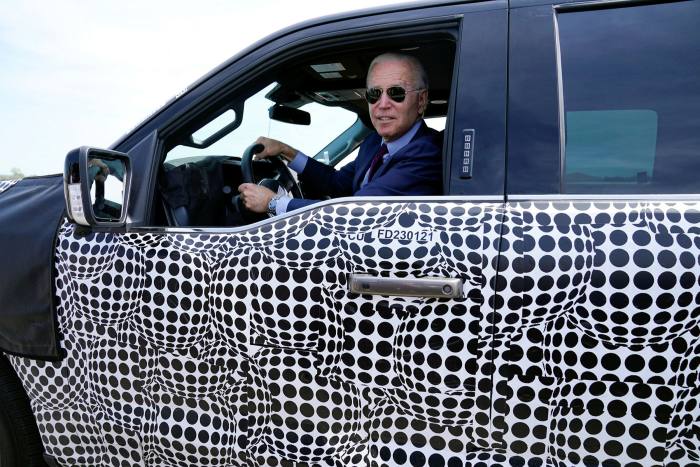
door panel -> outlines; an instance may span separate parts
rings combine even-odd
[[[462,463],[470,451],[490,445],[490,329],[485,325],[494,302],[501,203],[463,203],[451,202],[359,202],[330,204],[239,232],[205,233],[132,232],[126,234],[80,233],[68,223],[61,230],[57,252],[59,320],[67,357],[61,363],[39,362],[13,357],[12,362],[28,389],[48,453],[63,463],[79,461],[98,466],[116,458],[126,464],[227,465],[253,460],[262,464],[275,459],[329,465],[358,465],[398,463],[402,458]],[[348,292],[347,277],[354,272],[386,277],[450,277],[464,280],[464,299],[364,296]]]
[[[494,343],[498,373],[493,385],[499,396],[494,402],[494,426],[510,457],[549,459],[556,465],[598,464],[608,462],[612,465],[655,465],[674,461],[683,465],[698,457],[697,445],[692,439],[698,428],[698,409],[690,400],[697,392],[700,308],[700,290],[697,273],[700,212],[694,202],[526,201],[508,203],[501,276],[507,285],[494,320],[499,323]]]

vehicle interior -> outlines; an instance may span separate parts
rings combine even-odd
[[[246,210],[239,198],[237,187],[244,182],[258,183],[278,192],[285,191],[294,197],[324,199],[320,194],[314,193],[313,184],[300,182],[281,159],[254,160],[251,146],[259,136],[265,136],[285,142],[309,156],[337,168],[351,161],[364,138],[373,131],[364,95],[367,69],[373,58],[383,52],[394,51],[414,55],[423,63],[429,78],[429,104],[424,116],[428,125],[444,133],[449,106],[456,44],[451,34],[433,35],[423,37],[415,36],[409,41],[405,38],[390,39],[379,49],[375,42],[315,51],[283,63],[249,82],[200,112],[166,138],[155,206],[156,225],[169,226],[240,226],[267,218],[266,214],[256,214]]]

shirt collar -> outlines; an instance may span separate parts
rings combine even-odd
[[[419,118],[409,130],[400,137],[393,141],[386,143],[388,151],[387,157],[392,155],[399,151],[411,141],[417,132],[421,125],[423,120]]]

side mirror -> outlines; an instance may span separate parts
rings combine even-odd
[[[309,112],[291,107],[289,107],[279,104],[275,104],[269,108],[269,117],[273,120],[291,124],[302,125],[310,125],[311,121],[311,117]]]
[[[123,227],[126,222],[131,176],[131,166],[129,156],[125,153],[88,147],[80,147],[69,152],[66,157],[64,171],[64,192],[68,216],[74,222],[82,226]]]

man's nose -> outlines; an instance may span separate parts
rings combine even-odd
[[[382,93],[378,102],[378,106],[381,108],[385,108],[390,106],[391,102],[391,100],[386,92],[382,92]]]

